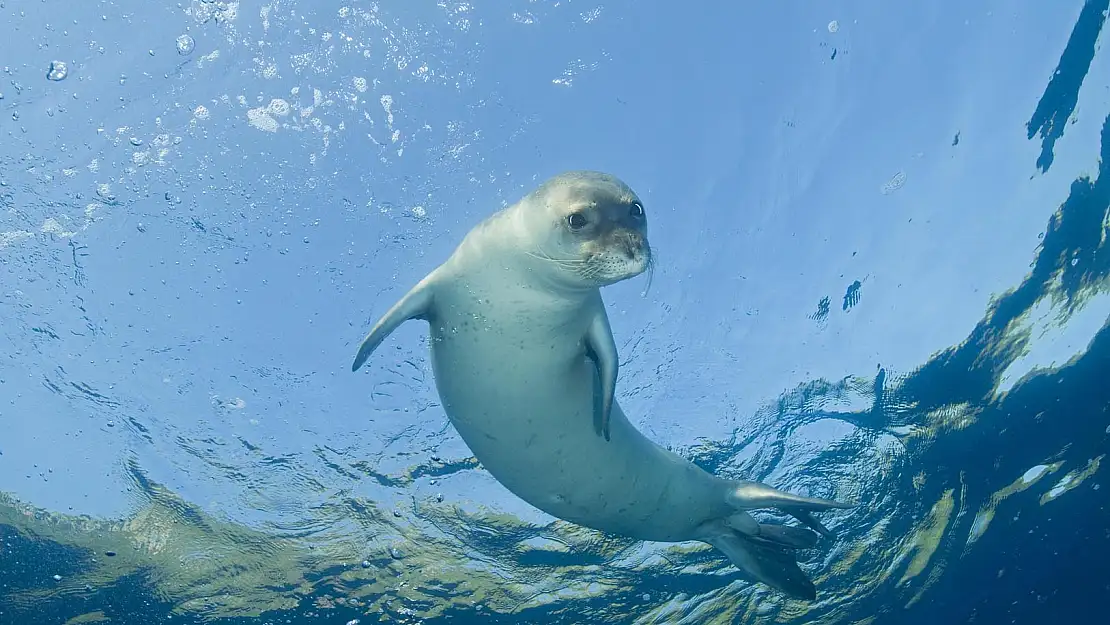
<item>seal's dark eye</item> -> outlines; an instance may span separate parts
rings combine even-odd
[[[582,213],[573,213],[566,217],[568,226],[573,230],[578,230],[587,225],[587,219]]]
[[[638,202],[633,202],[630,208],[630,215],[635,218],[639,218],[644,216],[644,210],[642,205]]]

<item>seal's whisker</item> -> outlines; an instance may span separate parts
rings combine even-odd
[[[543,253],[538,254],[526,250],[526,254],[535,258],[546,261],[558,264],[572,265],[573,264],[582,264],[588,262],[584,259],[575,259],[571,258],[563,259],[557,259]]]
[[[653,282],[656,263],[655,253],[648,257],[647,269],[648,278],[647,279],[647,284],[641,294],[642,297],[646,297],[650,290]]]
[[[559,259],[553,258],[545,254],[541,254],[533,253],[529,251],[526,254],[537,259],[553,264],[569,271],[579,271],[581,267],[585,265],[586,260],[580,259]]]
[[[602,272],[604,268],[604,265],[600,263],[593,263],[581,267],[578,274],[585,279],[592,280],[598,277]]]

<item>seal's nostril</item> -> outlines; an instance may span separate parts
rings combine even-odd
[[[632,234],[628,234],[623,241],[623,247],[625,254],[629,259],[633,259],[640,246],[639,242]]]

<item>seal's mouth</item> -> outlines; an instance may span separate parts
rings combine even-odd
[[[556,255],[545,251],[527,252],[529,256],[542,261],[542,265],[555,271],[559,281],[572,283],[580,287],[594,288],[606,286],[635,277],[653,268],[654,261],[652,251],[645,237],[638,231],[611,232],[607,237],[580,242],[574,253]]]
[[[596,245],[585,254],[586,261],[580,266],[579,277],[597,286],[604,286],[635,277],[651,268],[653,260],[651,249],[645,238],[640,233],[632,232],[615,233],[605,241],[603,245]]]

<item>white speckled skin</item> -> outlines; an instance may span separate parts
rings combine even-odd
[[[592,321],[605,312],[599,288],[643,273],[651,263],[644,215],[635,215],[640,201],[624,183],[603,173],[573,172],[552,179],[518,203],[495,214],[471,230],[449,259],[423,280],[374,327],[355,361],[356,370],[388,333],[407,317],[429,321],[435,382],[447,416],[483,466],[512,493],[549,514],[591,528],[651,541],[703,540],[717,546],[752,575],[795,596],[808,597],[813,589],[795,579],[793,556],[784,572],[760,570],[757,554],[745,553],[742,537],[760,534],[760,526],[743,509],[768,506],[793,507],[805,523],[824,529],[803,510],[846,506],[829,501],[798,497],[759,484],[718,478],[648,439],[631,424],[615,401],[611,413],[611,440],[604,439],[596,425],[600,378],[585,341]],[[567,227],[568,215],[577,212],[587,216],[588,226],[578,233]]]

